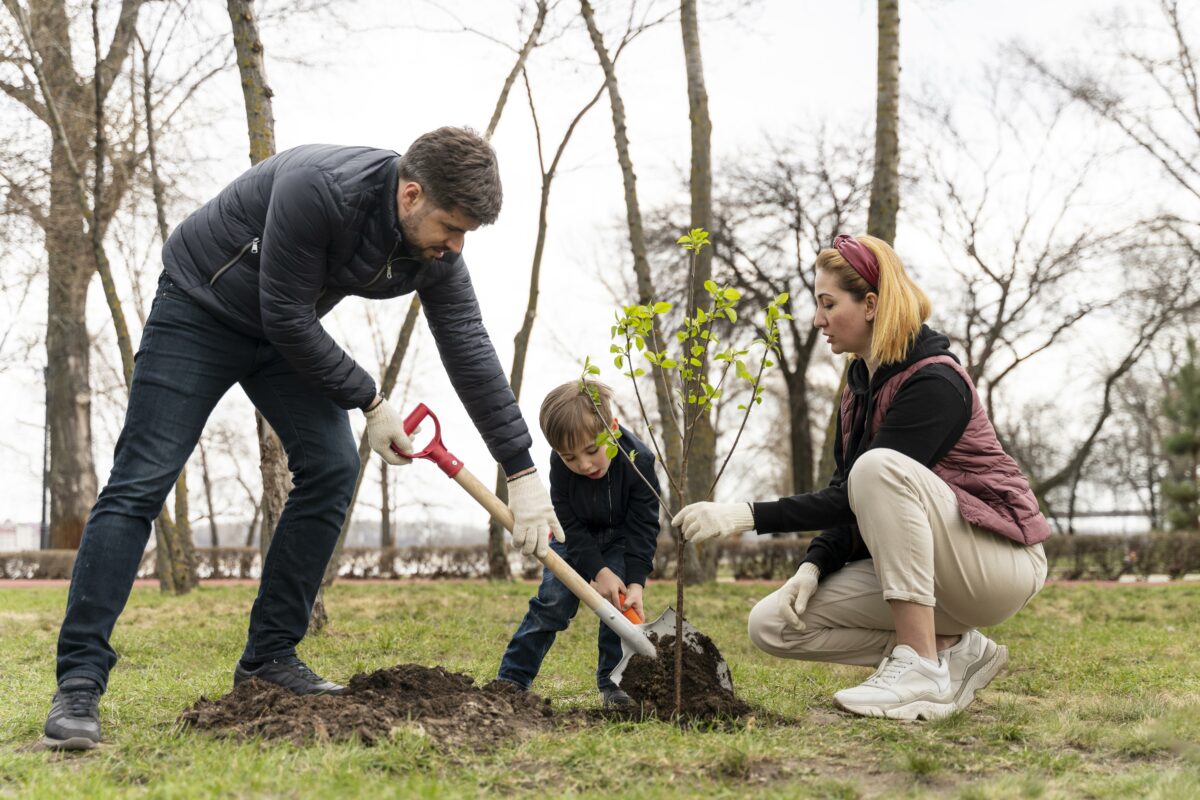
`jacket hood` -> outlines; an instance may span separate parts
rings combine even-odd
[[[928,357],[941,355],[948,356],[959,362],[958,357],[951,351],[949,338],[943,334],[934,330],[927,325],[922,325],[906,357],[899,361],[880,366],[869,383],[873,387],[879,387],[891,377],[903,371],[913,364]],[[852,363],[847,378],[848,384],[852,391],[860,395],[867,392],[869,378],[866,364],[863,359],[855,359]]]

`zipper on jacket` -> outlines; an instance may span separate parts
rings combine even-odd
[[[209,285],[213,286],[218,279],[241,259],[248,251],[255,254],[259,253],[259,246],[260,240],[257,236],[249,242],[242,246],[236,254],[218,269],[210,280]]]

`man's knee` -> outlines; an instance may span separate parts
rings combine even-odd
[[[323,456],[307,459],[305,464],[295,472],[294,478],[296,486],[306,486],[319,489],[335,497],[345,497],[347,501],[352,493],[361,465],[357,449],[350,439],[326,452]]]

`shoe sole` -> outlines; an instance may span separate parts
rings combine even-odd
[[[80,751],[93,749],[97,747],[99,743],[85,737],[72,737],[65,739],[55,739],[48,736],[43,736],[39,743],[48,749],[59,750]]]
[[[834,701],[836,706],[847,712],[862,716],[910,721],[942,719],[958,710],[957,706],[953,703],[941,703],[923,700],[915,701],[888,707],[876,705],[859,705],[842,703],[835,696]]]
[[[955,700],[956,708],[965,709],[973,702],[976,692],[986,687],[999,673],[1007,663],[1008,658],[1006,645],[996,645],[996,649],[991,658],[986,661],[971,674],[964,677],[963,683]]]

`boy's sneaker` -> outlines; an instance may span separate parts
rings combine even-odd
[[[95,748],[100,740],[100,727],[98,715],[98,703],[102,692],[98,683],[88,678],[76,677],[65,680],[59,687],[52,701],[52,706],[45,724],[42,744],[53,749],[68,750],[83,750]]]
[[[601,690],[602,703],[604,708],[631,708],[636,706],[636,702],[623,690],[618,687],[615,687]]]
[[[345,691],[345,687],[320,677],[295,655],[291,655],[264,663],[252,670],[245,669],[240,661],[235,668],[234,677],[235,688],[245,681],[254,678],[280,686],[300,695],[341,694]]]
[[[885,657],[877,671],[859,686],[837,692],[834,696],[836,705],[849,712],[865,716],[882,717],[905,720],[938,719],[956,711],[949,670],[944,659],[940,659],[936,667],[931,666],[907,645],[897,645],[890,656]]]
[[[948,662],[955,705],[960,709],[965,709],[974,699],[976,692],[989,684],[1007,663],[1007,647],[994,642],[975,629],[963,634],[959,642],[950,648],[939,652],[939,656]]]

